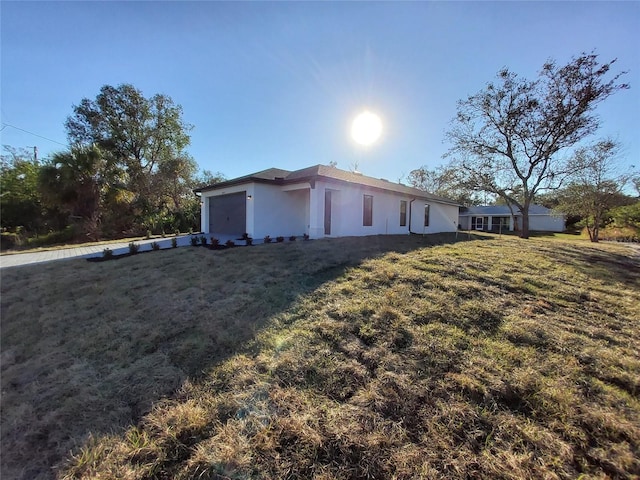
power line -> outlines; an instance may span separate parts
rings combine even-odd
[[[3,122],[2,124],[2,128],[0,131],[4,129],[6,127],[10,127],[35,136],[46,140],[66,147],[67,145],[57,141],[29,131]]]

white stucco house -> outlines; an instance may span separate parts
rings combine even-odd
[[[466,230],[477,230],[497,232],[502,231],[516,231],[520,229],[522,225],[522,214],[514,206],[514,215],[507,205],[497,205],[495,206],[477,206],[460,208],[459,221],[461,229]],[[552,212],[552,210],[540,205],[531,205],[529,209],[529,227],[530,231],[561,232],[565,230],[565,219],[563,215]]]
[[[273,168],[194,190],[201,198],[201,224],[203,232],[213,235],[240,235],[247,233],[251,238],[301,236],[306,233],[312,238],[392,234],[453,232],[457,229],[459,205],[454,202],[405,185],[346,171],[331,166],[317,165],[294,171]]]

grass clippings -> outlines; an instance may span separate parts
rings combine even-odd
[[[181,249],[99,264],[78,261],[2,270],[2,478],[264,478],[317,479],[492,478],[632,478],[640,473],[640,258],[630,247],[493,236],[447,244],[454,236],[357,238],[285,243],[216,252],[203,249]]]

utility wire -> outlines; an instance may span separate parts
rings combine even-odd
[[[13,125],[2,122],[2,129],[0,129],[0,131],[5,129],[3,128],[8,127],[10,127],[21,131],[35,136],[46,140],[63,146],[67,147],[68,145],[46,137],[40,135],[21,128],[17,127]]]

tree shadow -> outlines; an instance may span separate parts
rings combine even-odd
[[[402,254],[420,248],[468,240],[453,234],[381,236],[290,242],[219,251],[195,248],[165,250],[116,262],[92,263],[80,260],[21,267],[2,271],[2,478],[54,478],[56,466],[91,437],[122,432],[124,428],[139,421],[161,399],[171,397],[186,382],[195,382],[217,364],[246,351],[250,343],[275,315],[283,314],[305,295],[368,259],[394,252]],[[473,235],[469,239],[489,239]]]
[[[570,265],[590,277],[607,283],[620,282],[631,285],[640,283],[640,255],[624,254],[601,249],[594,246],[589,246],[584,248],[576,249],[566,245],[554,245],[553,252],[557,261]]]

